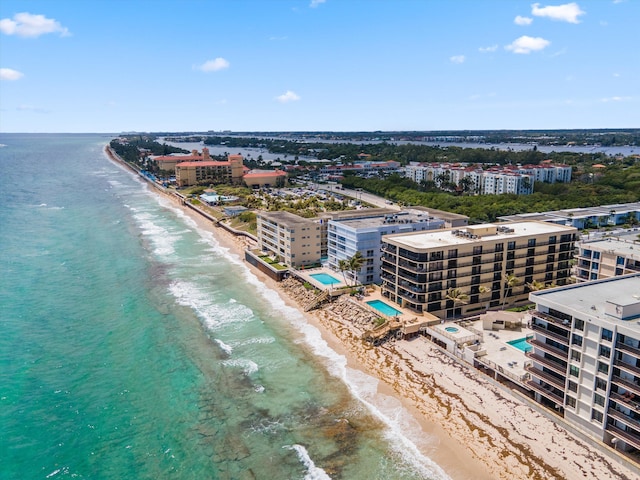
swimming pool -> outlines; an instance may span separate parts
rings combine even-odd
[[[367,301],[366,303],[373,308],[377,310],[383,314],[389,316],[401,315],[403,313],[384,302],[380,300],[373,300],[371,301]]]
[[[507,342],[510,345],[526,353],[532,350],[532,346],[526,342],[526,338],[520,338],[522,339],[518,339]]]
[[[446,327],[445,328],[445,329],[447,332],[454,333],[458,332],[459,330],[458,328],[450,326]]]
[[[341,283],[341,281],[330,275],[325,273],[317,273],[315,274],[310,274],[310,278],[311,277],[324,285],[330,285],[337,284]]]

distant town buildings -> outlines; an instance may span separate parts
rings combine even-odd
[[[534,193],[534,182],[541,182],[550,183],[571,181],[571,167],[567,165],[555,165],[548,163],[543,163],[539,165],[519,165],[493,166],[485,170],[481,165],[471,165],[464,163],[425,163],[411,162],[402,169],[404,176],[419,184],[425,182],[433,182],[437,185],[451,184],[470,193],[483,194],[503,194],[508,193],[524,195]]]
[[[218,184],[222,183],[235,184],[245,183],[248,187],[281,187],[285,185],[287,176],[286,172],[279,170],[249,170],[243,163],[243,155],[228,155],[227,161],[212,161],[208,148],[204,147],[201,154],[194,150],[190,155],[178,155],[158,156],[151,159],[156,162],[160,171],[175,172],[176,184],[180,187],[184,187],[209,183]]]
[[[529,341],[533,348],[527,355],[531,363],[526,367],[532,378],[526,383],[534,392],[536,401],[562,415],[566,421],[588,432],[612,448],[623,451],[640,450],[640,274],[610,278],[530,293],[530,299],[536,306],[532,319],[535,337]]]
[[[426,311],[444,319],[472,315],[491,308],[512,306],[526,301],[528,293],[539,285],[564,285],[570,280],[571,260],[577,235],[576,228],[541,222],[514,222],[500,225],[493,224],[473,225],[460,229],[440,230],[432,232],[417,232],[384,236],[382,240],[382,295],[404,308],[420,313]]]
[[[613,226],[626,224],[635,225],[640,223],[640,202],[605,205],[593,207],[575,208],[552,211],[511,215],[498,217],[499,220],[508,221],[537,220],[572,226],[580,229]]]

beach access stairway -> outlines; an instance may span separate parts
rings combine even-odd
[[[330,291],[324,291],[315,297],[304,306],[304,311],[307,312],[319,307],[322,303],[328,300],[330,296]]]
[[[382,341],[389,336],[393,334],[397,334],[402,332],[403,322],[396,320],[387,320],[382,324],[372,329],[365,332],[362,337],[364,341],[372,343],[378,343]]]

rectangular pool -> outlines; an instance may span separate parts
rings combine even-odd
[[[532,346],[528,343],[527,344],[526,338],[520,338],[522,339],[518,339],[507,342],[510,345],[526,353],[532,350]]]
[[[324,273],[317,273],[315,274],[310,274],[310,278],[311,277],[324,285],[330,285],[337,284],[341,283],[341,281],[328,274]]]
[[[371,301],[367,301],[366,303],[373,308],[378,311],[385,315],[390,316],[400,315],[403,313],[384,302],[380,300],[373,300]]]

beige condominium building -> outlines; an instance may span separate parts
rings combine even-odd
[[[463,228],[390,235],[382,237],[382,295],[401,306],[420,313],[426,311],[444,319],[472,315],[491,308],[509,307],[526,302],[530,291],[545,285],[565,285],[570,277],[570,264],[577,235],[575,228],[543,222],[512,222],[501,224],[488,224],[468,226]]]
[[[258,248],[281,259],[287,265],[296,268],[319,264],[321,259],[321,226],[318,222],[287,212],[257,212],[257,226]]]
[[[616,238],[608,238],[579,244],[575,274],[577,281],[587,281],[640,272],[640,242],[629,241]]]
[[[534,349],[526,353],[530,361],[527,369],[532,378],[528,383],[535,394],[535,400],[563,416],[565,420],[618,451],[635,452],[635,460],[640,449],[640,274],[630,274],[531,293],[530,298],[537,308],[532,312],[532,325],[535,335],[529,342]]]

